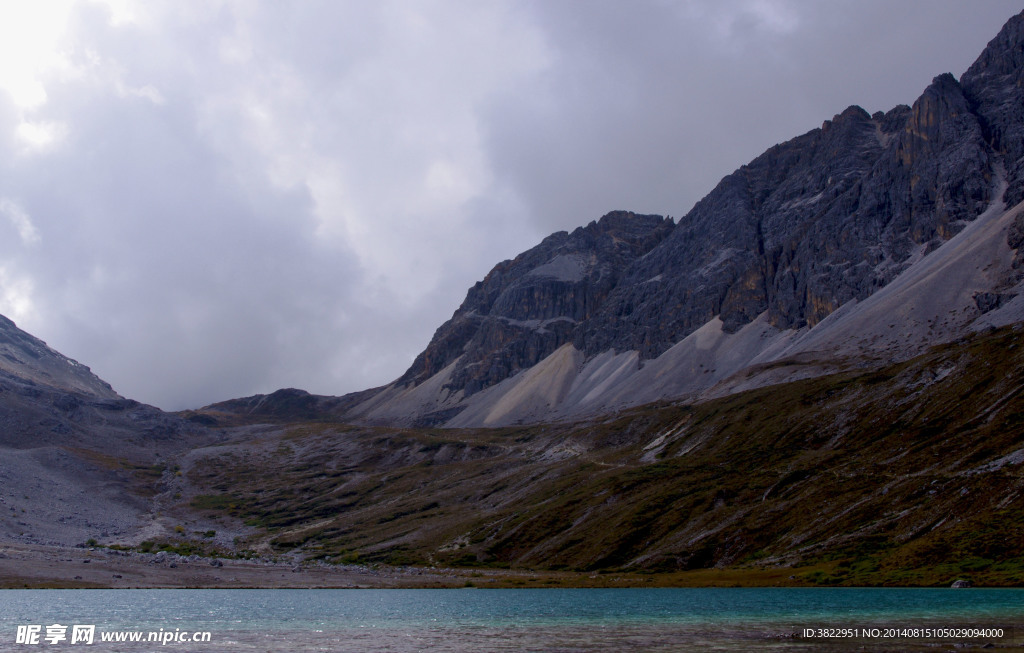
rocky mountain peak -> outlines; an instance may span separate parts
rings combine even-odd
[[[823,132],[828,131],[835,124],[844,125],[852,123],[862,123],[872,120],[871,116],[861,107],[856,105],[852,105],[841,113],[836,115],[830,120],[825,120],[821,128]]]
[[[963,77],[972,81],[984,76],[1012,75],[1018,73],[1024,65],[1024,10],[1007,21],[996,37],[991,40],[978,58],[966,72]]]
[[[927,156],[941,149],[945,141],[958,138],[957,130],[965,128],[957,124],[957,119],[969,115],[969,108],[959,83],[951,74],[945,73],[936,77],[913,106],[905,127],[905,135],[900,151],[902,164],[909,166],[918,158]],[[977,120],[967,119],[972,126]]]
[[[902,129],[912,108],[907,105],[901,104],[886,112],[878,111],[872,115],[872,120],[879,128],[884,135],[889,135]]]
[[[573,231],[574,235],[586,232],[594,234],[606,234],[618,237],[638,237],[645,238],[649,236],[651,231],[663,226],[667,222],[672,225],[671,219],[656,215],[645,215],[623,210],[616,210],[606,214],[596,221],[592,221],[584,227],[579,227]]]
[[[1009,207],[1024,200],[1024,104],[1021,97],[1024,92],[1024,11],[1009,20],[997,36],[988,45],[976,61],[961,77],[960,83],[974,113],[978,115],[985,138],[992,149],[1002,158],[1009,184],[1004,198]]]

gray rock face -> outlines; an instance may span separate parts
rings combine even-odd
[[[958,83],[951,75],[938,76],[912,108],[903,106],[872,116],[853,106],[819,128],[770,150],[726,178],[682,220],[668,240],[628,271],[585,344],[588,354],[610,349],[638,349],[644,357],[656,356],[718,314],[731,334],[766,310],[771,323],[779,329],[814,325],[850,299],[863,299],[898,275],[915,255],[935,248],[983,211],[990,201],[997,161]],[[659,279],[660,293],[653,293],[643,285],[650,279]]]
[[[1024,248],[1021,247],[1024,245],[1024,214],[1019,214],[1011,224],[1007,231],[1007,243],[1010,248],[1016,250],[1013,266],[1016,269],[1021,268],[1024,263]]]
[[[110,452],[120,451],[129,446],[148,447],[156,443],[196,437],[205,431],[200,426],[136,401],[120,398],[101,398],[42,384],[0,370],[0,446],[21,449],[43,446],[84,446]]]
[[[214,441],[219,436],[194,423],[118,395],[86,367],[49,348],[45,343],[17,328],[12,321],[0,316],[0,461],[0,540],[31,544],[77,544],[90,538],[127,537],[145,523],[152,506],[150,497],[139,495],[132,470],[148,469],[176,451]]]
[[[25,449],[42,446],[85,446],[112,451],[122,450],[131,443],[145,447],[152,443],[201,435],[205,429],[158,409],[120,396],[105,382],[90,372],[89,368],[66,357],[49,347],[42,341],[16,327],[12,321],[0,315],[0,447]]]
[[[107,383],[93,374],[89,368],[51,349],[46,343],[18,328],[13,322],[0,314],[0,371],[38,383],[82,394],[108,399],[117,399],[121,398]]]
[[[661,218],[617,212],[574,232],[554,234],[532,250],[499,265],[469,292],[465,301],[398,383],[415,386],[455,362],[447,389],[471,395],[529,367],[568,341],[590,358],[607,351],[639,351],[641,359],[655,358],[718,315],[726,333],[734,333],[763,313],[777,329],[812,327],[848,301],[865,299],[964,228],[989,206],[1004,174],[1009,182],[1005,200],[1011,206],[1024,197],[1024,13],[1011,19],[960,81],[948,73],[936,77],[914,104],[871,115],[854,105],[814,130],[772,148],[726,178],[675,225]],[[1024,243],[1024,227],[1010,232],[1011,248]],[[983,296],[978,307],[993,308],[1004,298]]]
[[[1024,86],[1024,12],[1010,19],[963,76],[960,81],[973,113],[979,117],[986,140],[1005,163],[1009,184],[1005,199],[1008,206],[1012,206],[1024,200],[1024,103],[1020,100]]]
[[[574,341],[597,315],[629,265],[648,253],[666,237],[674,224],[659,216],[614,212],[571,233],[561,232],[551,235],[536,247],[511,260],[499,264],[469,291],[466,299],[450,320],[439,328],[425,351],[421,353],[398,383],[406,385],[420,383],[452,364],[457,365],[446,389],[470,395],[538,362],[565,343]]]

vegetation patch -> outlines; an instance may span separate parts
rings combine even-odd
[[[268,437],[264,448],[211,450],[187,475],[199,492],[189,503],[193,509],[232,516],[262,530],[264,541],[278,551],[297,551],[326,560],[583,572],[652,573],[659,578],[703,578],[701,570],[735,570],[736,576],[778,573],[795,585],[944,585],[967,575],[978,584],[1015,585],[1024,579],[1024,470],[1018,453],[1024,445],[1024,357],[1020,331],[1005,329],[937,348],[913,360],[862,372],[847,372],[754,390],[695,405],[653,404],[587,422],[494,429],[383,429],[322,424],[288,425]],[[658,440],[658,456],[648,456],[649,444]]]

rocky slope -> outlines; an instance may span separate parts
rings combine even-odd
[[[117,399],[121,398],[108,384],[94,375],[89,368],[53,350],[42,341],[18,328],[15,323],[0,315],[0,374],[7,378],[16,377],[27,382],[35,383],[105,399]]]
[[[200,431],[200,427],[147,405],[120,396],[104,381],[92,374],[89,368],[53,350],[42,341],[21,330],[7,318],[0,315],[0,446],[25,449],[57,444],[64,446],[83,445],[111,450],[158,441],[174,441]]]
[[[757,365],[791,357],[801,362],[797,376],[818,374],[845,366],[904,359],[984,325],[1009,323],[1024,317],[1019,301],[1024,222],[1019,205],[1024,195],[1024,14],[1013,17],[959,81],[950,74],[940,74],[913,104],[872,115],[852,106],[818,128],[773,148],[727,177],[676,224],[658,217],[616,212],[570,234],[557,233],[512,261],[502,262],[469,292],[465,301],[401,378],[342,413],[348,419],[371,423],[491,426],[584,415],[661,398],[727,393],[741,373],[747,386],[781,380],[778,374],[758,376]],[[877,307],[882,304],[907,315],[904,325]],[[887,301],[866,301],[891,286]]]
[[[219,438],[193,423],[120,396],[86,367],[49,348],[45,343],[17,328],[14,323],[0,315],[0,460],[0,539],[24,543],[73,545],[92,539],[127,537],[154,523],[153,484],[168,466],[168,460],[190,446]]]
[[[560,232],[546,238],[541,244],[510,261],[502,262],[472,288],[453,318],[440,327],[425,351],[417,357],[410,369],[398,380],[398,384],[419,384],[454,363],[455,367],[445,387],[451,391],[463,391],[466,397],[535,364],[577,336],[579,324],[588,324],[600,314],[608,297],[619,285],[621,276],[638,260],[650,253],[671,231],[673,223],[660,217],[614,212],[571,233]]]

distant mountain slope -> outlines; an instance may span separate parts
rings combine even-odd
[[[169,458],[185,448],[217,439],[202,427],[149,406],[121,397],[86,367],[60,354],[0,315],[0,521],[0,540],[32,544],[80,544],[91,538],[130,538],[142,528],[147,528],[157,520],[150,499]]]
[[[152,439],[170,439],[200,430],[199,427],[147,405],[121,397],[104,381],[90,372],[89,368],[60,354],[35,337],[19,329],[7,318],[0,316],[0,446],[31,448],[45,445],[80,446],[121,452]]]
[[[757,366],[795,356],[791,375],[806,376],[857,365],[903,359],[989,323],[1003,324],[1024,318],[1020,301],[1024,223],[1018,206],[1024,192],[1024,13],[1011,19],[959,81],[949,74],[938,75],[914,104],[871,115],[852,106],[818,128],[771,149],[727,177],[675,225],[660,218],[617,211],[571,234],[557,233],[512,261],[501,263],[474,289],[404,376],[343,414],[349,419],[372,423],[490,426],[574,416],[669,397],[694,396],[794,378],[760,373]]]
[[[108,384],[93,374],[89,368],[53,350],[44,342],[21,330],[10,320],[0,314],[0,373],[4,373],[50,386],[102,398],[116,399],[121,397]]]

